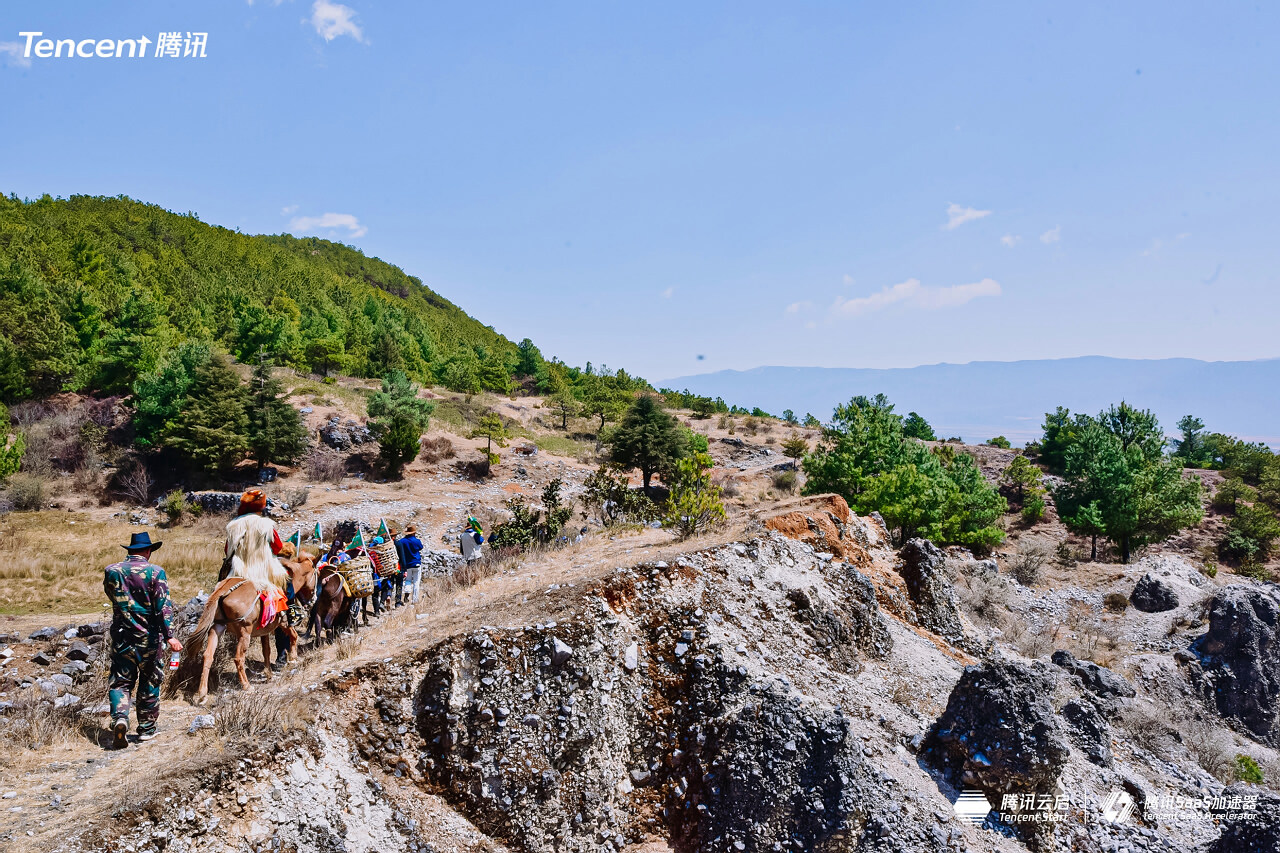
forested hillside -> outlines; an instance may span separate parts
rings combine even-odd
[[[265,351],[276,362],[325,374],[336,372],[376,378],[399,368],[415,379],[466,388],[505,390],[518,364],[517,346],[394,266],[332,241],[286,236],[250,236],[130,199],[81,196],[30,201],[0,196],[0,400],[8,402],[64,391],[128,393],[138,378],[155,370],[169,351],[187,341],[218,345],[246,361]]]

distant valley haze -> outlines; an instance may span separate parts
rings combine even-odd
[[[1137,359],[1088,356],[1070,358],[1000,362],[990,361],[884,369],[764,366],[748,370],[728,370],[665,380],[659,385],[711,396],[748,408],[758,406],[775,415],[789,408],[802,418],[807,411],[826,423],[835,406],[859,395],[887,394],[899,415],[914,411],[928,420],[940,438],[956,436],[975,443],[1003,434],[1017,446],[1040,437],[1044,415],[1060,405],[1092,415],[1121,400],[1156,413],[1166,433],[1176,433],[1176,422],[1187,413],[1203,419],[1206,429],[1280,447],[1280,358],[1245,361],[1205,361],[1187,358]]]

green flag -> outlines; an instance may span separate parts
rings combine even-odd
[[[323,541],[322,534],[322,530],[320,522],[316,522],[316,523],[310,537],[317,541]]]
[[[376,535],[382,537],[385,542],[390,541],[390,535],[384,518],[380,522]]]
[[[350,542],[348,547],[365,547],[365,543],[362,532],[358,531],[357,532]]]
[[[295,548],[299,548],[301,544],[301,534],[300,529],[295,531],[295,533],[284,541],[294,544]]]

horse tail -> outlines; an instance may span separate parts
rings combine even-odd
[[[199,619],[191,634],[185,640],[178,670],[167,680],[164,690],[164,698],[172,698],[180,691],[190,689],[203,667],[203,653],[207,636],[215,623],[222,599],[244,583],[245,579],[237,577],[229,577],[220,582],[210,594]]]

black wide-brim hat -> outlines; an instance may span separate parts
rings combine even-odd
[[[128,551],[143,550],[149,549],[153,551],[161,549],[162,541],[151,542],[148,532],[132,533],[130,544],[121,546]]]

